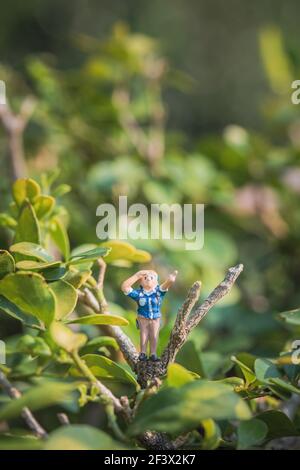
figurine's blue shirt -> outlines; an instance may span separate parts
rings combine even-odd
[[[160,288],[160,286],[156,286],[152,291],[146,292],[142,287],[138,289],[131,289],[124,295],[126,295],[136,301],[138,305],[137,314],[149,319],[156,319],[161,317],[161,313],[160,309],[163,298],[167,291]]]

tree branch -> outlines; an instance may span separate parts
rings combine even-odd
[[[198,325],[198,324],[204,317],[212,307],[226,295],[231,289],[236,280],[241,273],[243,269],[243,265],[239,264],[229,269],[224,279],[212,292],[208,297],[191,315],[187,322],[188,335],[192,329]]]
[[[165,114],[163,107],[160,102],[157,102],[153,110],[149,127],[148,133],[145,132],[131,111],[131,105],[129,91],[123,87],[117,87],[114,92],[112,99],[118,113],[119,121],[120,124],[132,145],[136,150],[145,160],[149,162],[151,168],[153,168],[159,160],[163,157],[165,149],[165,138],[164,134]],[[155,90],[157,96],[159,93],[157,87],[154,82],[152,85],[152,90]]]
[[[180,310],[178,312],[174,327],[171,333],[169,342],[165,350],[162,355],[162,361],[164,368],[167,368],[168,364],[174,361],[179,350],[186,341],[189,334],[199,323],[213,306],[230,291],[237,278],[243,269],[243,265],[240,264],[229,269],[224,279],[211,293],[207,298],[199,307],[192,311],[194,306],[198,299],[201,285],[198,281],[192,286],[184,303]]]
[[[20,108],[19,114],[13,113],[8,103],[0,105],[0,119],[5,130],[8,138],[9,160],[9,164],[12,181],[27,175],[27,170],[23,146],[23,134],[27,124],[35,106],[35,100],[31,97],[26,97]]]
[[[189,291],[187,296],[183,304],[179,310],[176,318],[174,326],[170,335],[169,341],[167,346],[162,356],[162,362],[167,368],[167,364],[173,361],[177,352],[186,340],[187,333],[186,332],[186,321],[199,297],[201,287],[201,283],[198,281],[193,284],[193,285]]]
[[[224,279],[212,292],[202,304],[192,311],[198,299],[201,285],[199,281],[195,282],[189,291],[185,301],[179,310],[167,346],[162,354],[161,361],[154,363],[150,361],[143,362],[138,361],[136,365],[136,369],[138,381],[143,388],[147,387],[147,383],[155,377],[161,377],[165,375],[169,364],[175,361],[176,355],[187,340],[190,333],[199,323],[213,306],[230,291],[237,278],[243,269],[243,265],[241,264],[229,269]]]
[[[30,429],[34,432],[37,437],[42,438],[47,438],[47,433],[44,429],[38,422],[28,407],[24,407],[21,413],[22,418],[24,419]],[[11,384],[1,370],[0,373],[0,384],[9,396],[13,399],[20,399],[21,395],[20,391]]]

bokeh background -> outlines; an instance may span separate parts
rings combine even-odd
[[[72,191],[64,197],[64,204],[69,212],[69,230],[72,246],[96,242],[96,207],[102,202],[116,202],[119,194],[128,194],[129,202],[160,203],[205,203],[205,247],[200,252],[174,250],[170,243],[149,241],[137,244],[153,254],[152,265],[162,278],[175,267],[180,271],[177,283],[165,304],[165,339],[173,317],[188,288],[195,279],[203,281],[203,298],[222,278],[227,268],[238,262],[244,263],[245,269],[230,297],[211,312],[194,335],[181,362],[198,371],[199,351],[204,367],[213,372],[224,365],[224,358],[240,350],[271,356],[289,347],[291,338],[288,328],[277,320],[278,312],[300,306],[300,218],[299,205],[300,183],[300,107],[291,104],[291,82],[300,77],[299,25],[300,5],[298,1],[262,0],[249,2],[245,0],[171,0],[146,2],[134,0],[97,1],[29,0],[25,2],[11,0],[1,5],[0,24],[0,78],[6,82],[8,102],[16,114],[27,97],[34,103],[34,109],[24,133],[25,173],[41,181],[43,173],[54,174],[59,169],[58,183],[72,185]],[[4,211],[10,200],[11,164],[7,133],[0,125],[0,210]],[[120,282],[140,266],[131,268],[109,267],[106,291],[108,300],[125,308],[133,308],[119,292]],[[1,336],[14,335],[20,327],[14,321],[0,318]],[[2,247],[8,246],[9,234],[3,227],[0,234]]]

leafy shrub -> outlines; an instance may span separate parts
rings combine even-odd
[[[0,384],[11,399],[1,394],[0,421],[4,423],[0,437],[0,448],[92,449],[153,448],[175,448],[212,449],[227,447],[240,449],[263,447],[272,439],[299,435],[295,404],[299,403],[299,390],[300,366],[293,362],[292,350],[284,352],[277,357],[263,358],[242,352],[232,357],[231,361],[222,363],[221,377],[210,371],[186,335],[176,361],[167,361],[165,370],[138,363],[132,324],[132,313],[106,302],[103,282],[106,265],[127,266],[138,261],[145,263],[152,259],[149,254],[121,241],[108,241],[101,244],[82,245],[71,250],[67,233],[68,213],[53,195],[65,192],[65,187],[53,187],[53,181],[45,178],[41,185],[31,179],[19,179],[12,186],[13,199],[7,212],[0,214],[1,224],[7,227],[12,236],[12,244],[0,252],[0,303],[1,315],[8,315],[22,324],[22,333],[6,340],[7,363],[0,366]],[[170,340],[181,337],[182,316],[186,315],[186,305],[193,306],[197,300],[200,286],[196,283],[190,291],[184,308],[178,314]],[[90,407],[105,411],[106,419],[101,430],[86,424],[84,411]],[[220,300],[220,289],[229,283],[222,295],[226,294],[238,275],[232,267],[222,284],[212,292],[210,299]],[[280,319],[291,330],[299,327],[298,311],[281,314]],[[58,430],[58,418],[43,419],[43,409],[50,406],[66,424]],[[19,416],[25,420],[30,430],[19,429]],[[148,380],[140,380],[147,367]],[[119,357],[120,349],[128,364]],[[38,422],[33,413],[37,412]]]

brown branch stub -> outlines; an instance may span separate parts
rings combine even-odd
[[[70,425],[70,422],[68,416],[64,413],[58,413],[57,415],[58,421],[59,421],[61,425],[66,426],[66,425]]]
[[[236,265],[236,266],[229,268],[223,281],[216,287],[202,304],[192,313],[187,322],[187,333],[189,333],[192,329],[198,325],[198,324],[215,304],[221,300],[224,296],[228,294],[234,284],[236,280],[243,270],[243,265],[241,264]]]
[[[176,355],[178,351],[183,344],[186,340],[187,333],[186,332],[186,323],[189,316],[200,295],[201,283],[200,281],[196,281],[190,289],[184,302],[177,314],[174,326],[170,335],[169,341],[167,346],[162,355],[162,364],[165,369],[169,363],[174,361]]]
[[[34,433],[37,437],[42,438],[47,438],[47,433],[44,429],[39,423],[34,416],[28,407],[24,407],[21,413],[22,418],[24,419],[28,426]],[[0,384],[3,388],[7,394],[9,396],[13,399],[20,399],[21,395],[20,391],[11,384],[1,370],[0,373]]]

